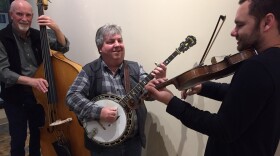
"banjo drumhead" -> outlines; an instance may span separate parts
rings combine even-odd
[[[87,122],[86,127],[85,127],[88,133],[93,140],[99,143],[108,143],[113,142],[119,139],[120,136],[122,136],[126,129],[127,121],[127,117],[125,111],[122,106],[117,103],[114,101],[106,99],[107,100],[100,100],[95,102],[98,106],[105,107],[114,107],[117,109],[118,115],[119,116],[117,120],[115,122],[111,123],[103,121],[93,121]]]

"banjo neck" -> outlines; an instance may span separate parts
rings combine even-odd
[[[140,83],[139,83],[131,90],[130,90],[124,98],[122,98],[120,102],[123,103],[132,109],[135,109],[139,107],[139,97],[142,95],[145,85],[154,78],[151,71]],[[196,44],[196,38],[193,36],[186,36],[188,37],[184,40],[186,41],[181,42],[179,47],[162,63],[167,66],[174,58],[180,54],[185,52],[186,51],[191,47]]]

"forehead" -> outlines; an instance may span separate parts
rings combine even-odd
[[[18,2],[14,4],[12,11],[13,12],[20,12],[28,14],[32,14],[33,10],[32,12],[32,8],[30,4],[24,1],[20,2]]]
[[[250,2],[248,1],[246,1],[240,5],[237,11],[235,19],[235,22],[246,21],[254,19],[254,17],[250,15],[249,14],[249,8]]]
[[[105,40],[118,39],[122,39],[122,36],[119,34],[106,34],[104,37]]]

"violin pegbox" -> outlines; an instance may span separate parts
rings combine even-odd
[[[189,35],[185,40],[186,41],[181,42],[180,45],[180,46],[177,50],[178,53],[184,52],[183,53],[189,49],[191,47],[196,44],[196,38],[193,36]]]

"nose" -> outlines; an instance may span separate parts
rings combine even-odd
[[[120,45],[120,42],[116,40],[114,43],[114,45],[115,47]]]
[[[25,23],[28,22],[28,16],[23,15],[20,17],[20,21]]]
[[[231,32],[231,36],[233,37],[237,36],[237,31],[235,27]]]
[[[23,15],[21,20],[26,21],[27,21],[28,17],[27,19],[27,16]]]
[[[32,16],[33,15],[28,14],[24,14],[24,13],[20,15],[22,21],[27,21],[31,20]]]

